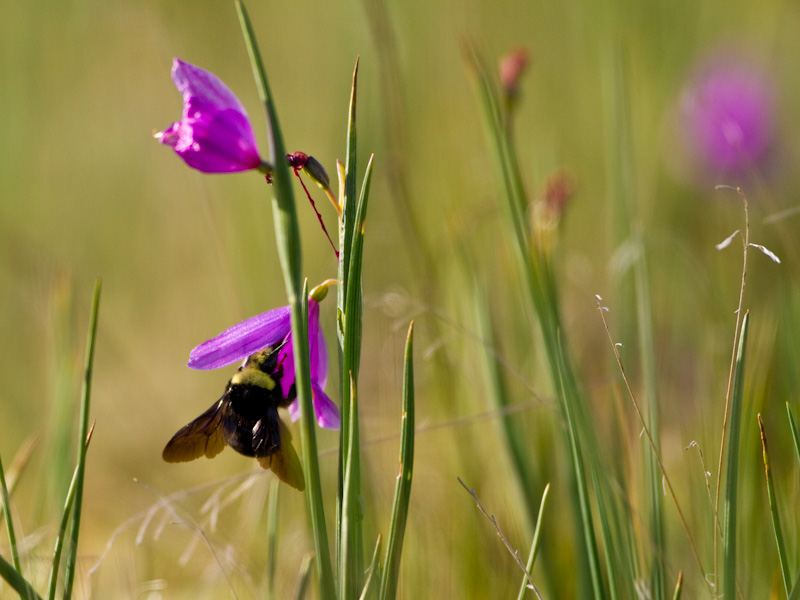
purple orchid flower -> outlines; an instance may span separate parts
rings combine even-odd
[[[183,118],[155,136],[161,143],[171,146],[180,157],[191,167],[206,173],[228,173],[256,169],[262,164],[258,151],[253,130],[244,107],[238,99],[217,76],[205,70],[175,58],[171,73],[173,81],[183,96]]]
[[[288,397],[295,383],[295,374],[290,325],[290,306],[274,309],[241,322],[191,350],[188,366],[195,369],[214,369],[245,360],[250,355],[269,346],[282,344],[277,361],[282,367],[282,376],[279,382],[284,395]],[[328,364],[327,348],[319,320],[319,303],[309,298],[309,331],[310,369],[313,404],[318,423],[322,428],[335,429],[340,427],[340,410],[324,391],[327,380]],[[300,417],[299,403],[296,399],[288,408],[293,422]]]
[[[694,168],[713,175],[745,175],[764,163],[774,140],[774,89],[767,72],[745,54],[732,52],[718,52],[703,60],[696,68],[680,98],[679,111],[685,146],[694,164]]]

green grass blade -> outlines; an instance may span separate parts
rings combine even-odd
[[[89,425],[89,414],[93,365],[99,310],[99,305],[102,286],[98,278],[95,285],[88,332],[84,368],[84,374],[81,399],[76,485],[70,532],[70,544],[66,559],[64,583],[64,599],[67,600],[71,597],[77,563],[79,530],[81,523],[83,492],[87,451],[90,432]]]
[[[12,564],[8,562],[0,555],[0,575],[13,589],[19,593],[20,597],[24,600],[42,600],[41,598],[28,581],[16,570]]]
[[[741,417],[743,401],[743,386],[745,363],[745,355],[749,318],[749,313],[745,313],[740,331],[734,374],[730,415],[729,444],[727,462],[727,471],[723,526],[724,530],[723,549],[723,581],[722,592],[726,598],[736,598],[736,554],[739,457],[739,449],[741,425]]]
[[[359,430],[357,422],[358,406],[358,398],[356,384],[351,371],[350,376],[350,432],[344,476],[342,506],[341,540],[339,574],[339,582],[340,598],[347,599],[356,597],[361,586],[359,579],[361,567],[355,547],[356,543],[358,523],[360,519],[358,512],[360,484],[359,443]]]
[[[673,600],[680,600],[682,594],[683,578],[683,571],[680,571],[678,577],[675,588],[673,596]]]
[[[599,555],[594,527],[588,487],[586,481],[585,465],[581,445],[579,428],[574,409],[575,399],[565,397],[563,403],[567,425],[570,453],[577,490],[581,523],[581,530],[588,559],[590,575],[594,597],[599,600],[606,597],[601,572]],[[562,379],[561,387],[563,391],[565,384]],[[559,358],[564,359],[560,352]]]
[[[47,599],[51,600],[55,599],[57,585],[59,564],[63,548],[63,544],[66,531],[72,511],[73,504],[77,487],[79,469],[77,466],[74,470],[72,479],[69,486],[61,521],[56,539],[49,578]]]
[[[299,573],[297,589],[294,596],[294,600],[304,600],[310,584],[311,564],[314,559],[313,554],[308,554],[304,556]]]
[[[296,391],[301,410],[300,428],[303,453],[302,459],[307,488],[306,492],[315,546],[317,570],[320,583],[321,597],[326,600],[336,597],[328,543],[319,471],[314,414],[311,393],[308,335],[308,309],[307,286],[303,281],[300,236],[289,169],[284,158],[285,150],[276,110],[252,26],[243,3],[237,0],[236,5],[259,93],[267,114],[270,160],[274,166],[272,175],[273,187],[273,211],[278,251],[283,272],[287,294],[291,308],[291,325],[296,375]]]
[[[13,566],[16,571],[21,575],[22,573],[15,532],[13,524],[13,519],[11,511],[10,496],[6,483],[5,474],[2,463],[2,459],[0,459],[0,494],[2,494],[2,501],[3,513],[7,531]]]
[[[798,430],[789,404],[787,401],[786,406],[788,419],[794,445],[798,461],[800,461],[800,437],[798,434]]]
[[[400,561],[409,506],[413,469],[414,448],[415,406],[413,363],[413,321],[409,327],[404,358],[403,408],[400,447],[400,472],[397,479],[384,570],[381,583],[380,600],[393,600],[396,595]]]
[[[796,578],[790,594],[789,595],[788,600],[800,600],[800,574],[798,574],[797,578]]]
[[[549,495],[550,484],[548,483],[545,487],[541,498],[533,539],[526,567],[527,573],[532,574],[535,561],[538,551],[544,512],[548,495]],[[523,600],[528,587],[528,579],[526,574],[522,579],[520,590],[518,596],[518,600]]]
[[[359,60],[356,60],[353,72],[347,124],[347,154],[344,175],[343,190],[340,190],[342,212],[339,224],[339,245],[340,253],[338,267],[337,310],[337,337],[340,363],[341,419],[339,455],[339,485],[336,504],[336,550],[337,572],[341,572],[342,522],[343,518],[342,511],[344,477],[349,446],[350,402],[350,374],[353,370],[351,362],[353,349],[346,342],[347,312],[347,294],[349,287],[351,252],[355,215],[357,211],[356,184],[356,107]],[[342,176],[340,171],[340,185]],[[355,317],[351,315],[354,322]]]
[[[760,414],[757,415],[761,437],[765,475],[767,483],[768,498],[774,533],[784,586],[785,591],[788,597],[791,589],[791,578],[789,562],[784,541],[780,518],[777,505],[777,498],[771,469],[765,428]]]
[[[277,567],[277,562],[278,550],[277,546],[278,532],[278,501],[280,485],[278,479],[273,479],[270,485],[269,493],[267,503],[267,589],[267,597],[271,600],[275,599],[275,583]]]
[[[379,534],[378,536],[370,563],[368,575],[365,581],[363,590],[360,596],[359,600],[367,600],[376,594],[372,593],[378,591],[373,584],[373,582],[380,582],[380,564],[379,560],[382,538]]]
[[[595,598],[605,598],[589,495],[582,455],[582,440],[593,437],[593,431],[587,424],[588,420],[571,361],[562,339],[563,330],[559,313],[557,289],[548,256],[537,245],[531,245],[528,233],[527,200],[522,182],[518,160],[501,117],[500,106],[488,69],[475,50],[470,48],[469,57],[472,69],[477,81],[479,98],[485,119],[493,158],[511,228],[511,237],[518,268],[531,306],[538,320],[552,383],[561,402],[565,418],[568,422],[568,443],[572,459],[573,475],[578,496],[579,511],[589,574],[584,573],[582,565],[578,570],[580,579],[589,579]],[[587,446],[596,448],[597,442],[592,440]]]
[[[362,266],[365,224],[374,157],[370,157],[353,221],[355,230],[349,252],[349,271],[346,288],[344,314],[344,333],[342,353],[343,377],[350,381],[349,392],[343,397],[350,398],[349,422],[343,425],[347,430],[345,453],[345,475],[343,480],[339,555],[340,590],[343,598],[354,597],[356,591],[362,587],[360,580],[363,566],[362,516],[358,513],[361,491],[359,429],[357,403],[351,395],[356,392],[360,357],[362,318]]]

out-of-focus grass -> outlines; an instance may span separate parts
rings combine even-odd
[[[515,133],[525,185],[532,196],[555,167],[566,167],[578,184],[563,224],[558,257],[564,326],[584,382],[599,436],[618,429],[607,451],[631,450],[631,470],[647,446],[638,438],[638,424],[614,403],[616,375],[592,297],[600,292],[614,315],[633,322],[634,308],[615,292],[617,278],[629,276],[614,232],[608,142],[615,140],[606,93],[620,52],[626,65],[632,201],[647,240],[663,458],[709,558],[713,527],[697,451],[682,449],[696,439],[714,472],[740,265],[736,252],[716,252],[712,246],[741,225],[741,210],[735,199],[676,179],[669,167],[677,150],[668,117],[694,58],[720,43],[741,43],[766,57],[778,80],[784,110],[797,105],[800,78],[791,59],[800,52],[799,14],[783,3],[411,2],[383,7],[394,36],[408,208],[419,225],[422,246],[409,247],[382,164],[398,132],[388,128],[380,94],[383,67],[368,16],[378,1],[290,4],[271,1],[250,5],[289,147],[316,156],[332,174],[343,145],[352,61],[360,53],[359,145],[377,154],[364,265],[366,302],[360,395],[363,480],[372,486],[367,514],[385,514],[387,521],[364,523],[365,540],[385,532],[397,471],[397,399],[402,387],[402,348],[408,316],[416,318],[417,421],[415,479],[400,575],[400,597],[510,597],[519,587],[519,573],[465,496],[455,477],[469,481],[483,501],[504,519],[506,533],[522,552],[531,542],[529,511],[514,483],[481,368],[485,353],[473,325],[476,274],[486,289],[498,336],[493,349],[505,367],[508,395],[529,406],[512,417],[541,469],[540,480],[554,482],[569,467],[553,428],[560,426],[537,338],[519,298],[514,263],[487,161],[479,111],[461,54],[465,38],[497,58],[512,46],[525,45],[534,60],[523,83]],[[234,9],[229,3],[10,3],[0,24],[0,454],[10,458],[33,432],[46,434],[12,494],[20,539],[48,548],[69,473],[52,474],[59,433],[77,430],[56,400],[76,402],[86,306],[95,276],[104,277],[103,318],[95,358],[93,417],[97,420],[87,464],[77,591],[98,598],[167,587],[166,597],[219,597],[231,580],[241,597],[264,589],[267,476],[260,474],[220,513],[216,529],[198,510],[216,492],[221,500],[243,485],[213,486],[164,505],[135,542],[141,519],[119,536],[98,571],[86,579],[115,529],[164,496],[252,470],[250,462],[228,450],[214,460],[167,466],[160,449],[175,430],[221,395],[230,372],[193,372],[185,367],[189,348],[243,318],[285,303],[262,182],[255,176],[199,176],[150,137],[179,116],[181,99],[168,78],[173,55],[218,73],[244,102],[266,150],[263,123]],[[743,566],[744,597],[764,597],[778,560],[770,534],[755,409],[763,413],[781,506],[794,506],[796,463],[783,402],[795,402],[799,319],[796,218],[765,225],[763,218],[791,206],[799,185],[791,166],[799,153],[800,125],[788,109],[780,120],[785,168],[779,176],[750,191],[752,237],[780,255],[780,269],[754,253],[751,258],[746,305],[752,309],[749,351],[755,376],[750,406],[744,403],[739,508],[746,524],[739,529],[752,566]],[[279,544],[275,597],[287,597],[310,545],[301,498],[288,489],[279,498]],[[551,489],[538,561],[566,573],[576,550],[570,544],[574,524],[561,522],[558,511],[570,495],[564,483]],[[684,598],[703,591],[682,532],[665,500],[667,583],[682,568]],[[299,203],[306,268],[311,284],[333,276],[337,265],[314,216]],[[337,469],[335,452],[322,457],[323,488],[334,489]],[[322,303],[322,320],[330,343],[334,341],[333,303]],[[320,448],[334,448],[337,434],[319,431]],[[785,510],[784,531],[797,531],[797,515]],[[199,544],[185,564],[178,561],[189,544]],[[419,253],[434,267],[421,278]],[[470,251],[469,273],[458,255]],[[787,536],[791,557],[798,539]]]

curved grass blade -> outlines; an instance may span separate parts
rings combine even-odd
[[[683,571],[680,571],[678,577],[675,588],[673,596],[673,600],[680,600],[682,594],[683,578]]]
[[[90,437],[89,416],[93,365],[100,300],[102,285],[99,278],[95,285],[88,332],[84,368],[84,375],[81,399],[80,420],[78,440],[78,457],[76,471],[76,484],[70,535],[70,545],[66,559],[64,583],[64,600],[71,598],[77,562],[78,541],[81,522],[83,492],[88,441]]]
[[[787,413],[791,432],[798,461],[800,461],[800,436],[798,436],[798,431],[790,406],[788,401],[786,404]]]
[[[306,554],[303,559],[300,570],[297,589],[293,599],[298,600],[303,600],[306,596],[310,582],[311,564],[314,559],[313,554]]]
[[[76,465],[69,487],[60,525],[56,539],[49,579],[47,600],[54,600],[55,598],[58,576],[58,571],[63,547],[64,537],[71,514],[77,486],[79,468]]]
[[[729,444],[727,462],[727,470],[723,525],[724,529],[723,550],[723,584],[722,591],[725,597],[732,598],[736,597],[736,549],[739,459],[739,449],[741,426],[741,417],[743,401],[743,386],[745,362],[745,355],[749,318],[749,311],[743,319],[740,331],[734,374],[730,415]]]
[[[21,599],[26,600],[42,600],[41,598],[28,581],[15,569],[13,565],[0,556],[0,575],[13,589],[19,593]]]
[[[405,350],[404,360],[403,411],[401,430],[400,451],[400,472],[397,477],[390,529],[387,545],[387,551],[381,585],[380,600],[393,600],[396,595],[403,541],[408,513],[413,470],[414,446],[415,402],[413,364],[413,320],[409,327]]]
[[[0,461],[0,492],[2,495],[2,503],[3,513],[7,531],[13,566],[16,571],[21,575],[21,567],[11,511],[10,496],[6,483],[5,475],[1,458]]]
[[[526,566],[527,573],[532,573],[535,560],[538,552],[543,516],[546,503],[550,487],[549,482],[545,487],[542,495],[531,548]],[[523,600],[529,585],[527,575],[523,577],[520,590],[518,596],[518,600]]]
[[[380,582],[380,564],[379,560],[382,538],[379,533],[375,546],[369,568],[369,572],[364,584],[364,587],[360,596],[360,600],[366,600],[373,595],[372,593],[374,588],[373,582]]]
[[[758,420],[761,438],[769,504],[777,550],[778,554],[785,591],[788,597],[791,590],[791,577],[788,557],[786,552],[779,513],[768,451],[766,435],[763,421],[759,412],[757,416]]]

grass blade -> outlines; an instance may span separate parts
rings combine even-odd
[[[294,597],[295,600],[303,600],[306,596],[310,582],[311,564],[314,559],[313,554],[306,554],[303,559],[300,570],[299,575],[297,588]]]
[[[340,253],[338,267],[338,278],[340,283],[337,290],[337,337],[339,346],[341,393],[341,421],[339,455],[339,485],[336,508],[336,550],[337,572],[341,572],[342,553],[341,546],[345,543],[342,539],[342,507],[344,492],[343,485],[350,440],[349,426],[351,421],[349,416],[350,404],[350,373],[355,372],[357,382],[358,367],[354,365],[354,351],[347,339],[348,316],[351,327],[357,320],[354,314],[348,315],[347,303],[348,298],[352,242],[355,229],[353,224],[357,210],[356,185],[356,109],[359,60],[356,60],[352,76],[351,93],[348,111],[346,164],[343,168],[337,161],[337,167],[339,171],[341,215],[339,226],[339,243]],[[360,291],[360,274],[359,285],[356,289]]]
[[[378,536],[370,563],[368,575],[365,581],[363,590],[360,596],[360,600],[366,600],[373,595],[372,593],[374,590],[373,582],[380,582],[380,565],[379,558],[382,539],[380,535]]]
[[[519,163],[501,115],[499,101],[486,65],[474,49],[469,48],[469,58],[478,86],[479,99],[485,118],[491,149],[511,230],[511,237],[520,275],[531,307],[538,319],[552,384],[562,405],[563,415],[568,424],[568,445],[571,455],[584,543],[589,574],[585,574],[583,566],[579,567],[579,580],[590,580],[595,598],[605,598],[591,508],[582,455],[582,440],[594,436],[592,429],[584,424],[588,422],[572,363],[562,339],[563,328],[560,319],[556,285],[548,257],[541,247],[531,245],[528,233],[527,200],[520,172]],[[590,448],[598,445],[593,440],[587,444]]]
[[[359,577],[360,565],[355,547],[356,543],[358,523],[361,519],[358,510],[360,485],[359,430],[357,421],[358,407],[357,388],[351,371],[350,376],[350,434],[347,452],[343,486],[339,582],[340,598],[356,598],[359,587]]]
[[[13,522],[13,518],[11,512],[10,495],[6,483],[5,475],[1,458],[0,460],[0,492],[2,495],[2,503],[4,519],[6,524],[7,532],[13,567],[20,575],[22,574],[21,567]]]
[[[68,490],[61,521],[56,539],[49,578],[47,599],[51,600],[55,599],[58,576],[58,572],[65,534],[71,513],[77,487],[78,475],[79,469],[76,465]]]
[[[271,600],[275,599],[275,578],[277,563],[276,559],[278,555],[277,543],[278,533],[278,509],[279,481],[275,478],[271,483],[267,503],[267,593],[267,597]]]
[[[678,577],[675,588],[673,596],[673,600],[680,600],[682,594],[683,578],[683,571],[680,571]]]
[[[76,472],[76,484],[70,536],[70,544],[66,560],[64,583],[64,600],[71,598],[77,561],[78,542],[81,520],[86,458],[90,434],[89,423],[89,414],[93,365],[102,282],[98,279],[95,284],[87,341],[84,368],[84,375],[81,399],[80,420],[78,440],[78,456]]]
[[[544,511],[550,487],[549,482],[545,487],[540,501],[539,510],[528,560],[526,566],[527,573],[532,573],[534,564],[538,551]],[[527,576],[523,576],[520,590],[518,596],[518,600],[524,600],[525,592],[529,589]]]
[[[765,428],[760,414],[757,415],[760,430],[766,479],[769,504],[777,550],[778,554],[785,591],[788,597],[791,590],[791,577],[789,563],[783,536],[780,518],[777,505],[777,498],[774,487],[774,483],[770,465]]]
[[[404,357],[403,411],[400,446],[400,472],[397,479],[383,575],[381,583],[380,600],[391,600],[395,599],[399,574],[399,567],[408,513],[413,470],[414,447],[415,405],[413,362],[413,320],[409,327]]]
[[[798,461],[800,461],[800,438],[798,435],[798,431],[790,406],[787,401],[786,406],[788,419],[791,432]]]
[[[744,315],[740,331],[734,374],[730,415],[729,446],[728,451],[726,485],[723,525],[724,529],[723,550],[723,581],[722,592],[725,597],[732,598],[736,597],[736,548],[739,460],[739,448],[743,399],[743,386],[745,362],[745,352],[749,319],[749,312]]]
[[[13,589],[19,593],[20,597],[24,600],[42,600],[28,581],[15,569],[13,565],[0,556],[0,575]]]

